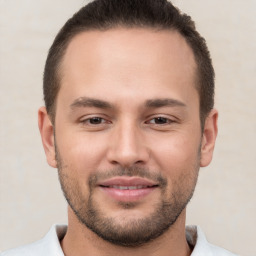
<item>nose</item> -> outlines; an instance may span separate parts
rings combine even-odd
[[[140,128],[135,125],[129,124],[125,124],[121,125],[114,130],[112,136],[111,140],[109,144],[107,156],[109,162],[113,165],[119,166],[120,167],[127,168],[138,164],[143,165],[147,163],[150,157],[149,149],[147,147],[145,141],[145,137],[143,136],[143,132]]]

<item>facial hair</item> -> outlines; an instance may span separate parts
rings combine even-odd
[[[87,183],[89,194],[85,197],[79,184],[78,180],[69,175],[70,167],[64,164],[56,146],[56,159],[58,166],[59,179],[63,193],[69,205],[75,214],[80,223],[106,241],[120,246],[129,247],[138,247],[155,239],[160,236],[174,224],[192,197],[197,180],[199,167],[199,157],[196,161],[195,165],[191,167],[190,175],[187,175],[188,172],[180,175],[178,180],[172,182],[172,192],[168,191],[168,183],[167,178],[163,176],[160,172],[153,172],[145,168],[134,166],[124,169],[120,168],[111,170],[101,171],[97,171],[90,175]],[[100,206],[95,199],[95,188],[98,181],[119,176],[133,176],[145,178],[158,183],[161,193],[160,202],[152,203],[152,212],[148,216],[141,218],[123,218],[121,222],[111,217],[104,215],[104,209]],[[131,209],[136,209],[137,204],[133,202],[124,203],[119,201],[119,207],[128,211]]]

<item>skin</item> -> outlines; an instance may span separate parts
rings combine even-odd
[[[199,108],[199,96],[195,86],[196,76],[196,66],[193,53],[181,35],[174,31],[155,31],[148,29],[131,29],[119,28],[106,31],[96,31],[84,32],[73,38],[66,52],[61,68],[62,77],[60,90],[57,97],[55,127],[53,127],[45,107],[39,108],[39,127],[47,159],[50,166],[57,168],[55,149],[56,145],[62,161],[62,170],[69,180],[79,188],[83,196],[87,199],[89,191],[87,184],[89,175],[106,170],[136,166],[146,168],[151,172],[161,173],[167,180],[166,195],[182,191],[186,194],[193,191],[199,167],[207,166],[211,162],[217,131],[217,110],[212,110],[206,119],[203,133],[201,132]],[[185,208],[181,213],[175,223],[162,235],[150,242],[136,248],[122,247],[105,241],[79,222],[70,206],[68,210],[69,222],[67,233],[61,243],[65,255],[157,255],[189,256],[191,252],[185,238]],[[142,199],[131,209],[126,209],[99,189],[95,188],[93,199],[106,216],[114,218],[116,223],[121,227],[134,220],[146,218],[152,214],[155,204],[161,200],[161,193],[158,188]],[[88,104],[78,104],[86,98],[101,100],[109,104],[112,108],[102,108],[102,106],[88,106]],[[162,106],[148,106],[148,100],[171,99],[172,103]],[[95,125],[90,123],[91,117],[102,117],[101,122]],[[165,118],[163,123],[159,124],[159,117]]]

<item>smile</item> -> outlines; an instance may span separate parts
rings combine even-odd
[[[108,188],[113,188],[123,190],[131,190],[142,189],[149,188],[152,186],[142,186],[144,185],[136,186],[122,186],[114,185],[112,186],[108,186]]]
[[[144,178],[136,177],[116,177],[111,179],[107,180],[104,181],[99,184],[98,185],[102,192],[108,197],[116,201],[123,202],[132,202],[139,201],[143,199],[147,196],[151,194],[155,189],[159,187],[158,184]]]

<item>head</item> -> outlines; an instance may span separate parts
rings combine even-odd
[[[185,208],[193,194],[200,166],[205,166],[210,163],[217,131],[217,113],[213,108],[214,74],[208,51],[204,41],[195,30],[194,24],[188,16],[182,14],[167,1],[154,0],[110,1],[103,0],[93,2],[84,7],[67,22],[57,36],[50,50],[46,64],[44,78],[44,91],[46,107],[39,110],[39,125],[48,162],[52,166],[58,168],[60,181],[65,196],[69,204],[71,219],[79,222],[85,230],[90,230],[108,242],[124,246],[138,246],[157,238],[175,226],[184,224]]]
[[[159,31],[163,30],[176,31],[184,38],[193,51],[196,63],[196,81],[195,86],[198,92],[200,99],[200,116],[202,128],[204,124],[205,119],[214,106],[214,71],[208,49],[204,39],[196,30],[194,23],[188,15],[182,13],[167,0],[144,0],[140,1],[96,0],[82,8],[70,19],[65,24],[56,37],[50,49],[45,66],[43,87],[44,89],[44,98],[47,111],[50,114],[53,124],[55,119],[56,104],[56,100],[61,84],[61,64],[67,48],[70,42],[75,36],[84,31],[96,30],[103,31],[119,27],[128,28],[147,28]]]

